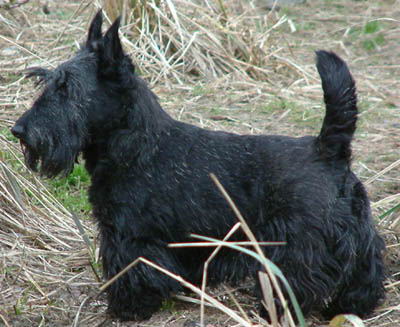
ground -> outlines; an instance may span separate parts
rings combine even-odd
[[[372,1],[316,0],[274,12],[262,7],[255,12],[261,19],[257,22],[272,29],[259,32],[243,29],[242,16],[232,17],[241,10],[245,17],[248,1],[237,0],[223,7],[214,6],[222,13],[219,17],[220,31],[228,34],[227,53],[216,46],[207,49],[208,57],[195,50],[213,43],[200,44],[195,40],[183,57],[168,66],[159,58],[153,44],[138,36],[136,28],[123,28],[124,44],[139,68],[144,78],[148,80],[166,110],[177,119],[211,129],[222,129],[240,133],[259,134],[263,133],[299,136],[318,133],[324,112],[320,82],[314,66],[314,49],[334,50],[348,62],[357,82],[361,113],[353,149],[353,168],[367,186],[371,199],[377,226],[387,243],[386,261],[388,269],[387,299],[371,318],[364,322],[366,326],[396,327],[400,325],[400,161],[400,2],[395,0]],[[106,307],[103,295],[97,296],[101,282],[96,255],[96,232],[86,195],[89,178],[80,164],[69,178],[54,181],[44,180],[23,168],[19,146],[8,131],[14,120],[29,107],[37,92],[32,82],[24,79],[23,69],[33,66],[54,66],[71,56],[85,36],[89,20],[97,8],[88,1],[69,1],[64,4],[48,1],[32,1],[14,9],[0,9],[0,315],[0,326],[145,326],[196,327],[199,321],[199,305],[178,299],[165,303],[162,310],[150,320],[142,323],[121,323],[107,319],[104,313]],[[254,301],[248,293],[251,282],[235,290],[222,287],[208,292],[217,299],[236,310],[232,294],[257,325],[257,319],[253,316]],[[207,308],[205,322],[208,327],[234,326],[239,324],[217,309]],[[306,321],[311,326],[327,326],[317,316]],[[89,239],[85,243],[76,225],[79,220]],[[198,23],[211,17],[198,15],[194,20]],[[157,12],[153,10],[148,21],[154,23]],[[183,41],[184,25],[176,32]],[[111,17],[110,0],[105,5]],[[141,26],[144,15],[135,23]],[[176,0],[177,6],[183,4],[183,0]],[[165,12],[172,9],[164,4]],[[235,34],[231,29],[235,22]]]

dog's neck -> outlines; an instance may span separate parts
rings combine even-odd
[[[92,129],[89,144],[83,151],[83,155],[85,159],[87,168],[91,174],[96,172],[100,162],[104,164],[108,162],[113,165],[114,169],[118,167],[123,170],[131,167],[135,165],[139,167],[145,165],[151,158],[158,149],[157,143],[163,133],[167,133],[174,121],[162,108],[153,92],[147,86],[143,80],[137,78],[138,83],[136,88],[132,90],[126,100],[122,102],[119,110],[120,114],[107,124],[107,129],[102,126]]]

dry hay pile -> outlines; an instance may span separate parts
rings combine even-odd
[[[250,1],[236,0],[227,2],[221,1],[188,1],[184,0],[166,1],[155,0],[149,1],[116,1],[110,0],[105,2],[105,9],[112,22],[122,11],[122,20],[126,37],[123,40],[128,49],[132,51],[134,60],[140,61],[140,69],[150,73],[154,81],[172,77],[181,82],[189,74],[202,77],[213,78],[232,73],[258,79],[267,79],[272,67],[270,59],[276,50],[273,30],[286,22],[285,16],[278,16],[274,13],[266,15],[260,14],[259,9],[252,6]]]

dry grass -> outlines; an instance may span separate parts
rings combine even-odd
[[[323,112],[320,87],[313,63],[312,51],[319,48],[333,49],[348,58],[358,84],[362,112],[354,148],[354,168],[367,184],[378,225],[388,244],[387,258],[389,278],[387,284],[388,300],[365,325],[395,327],[400,325],[400,221],[399,210],[390,212],[400,201],[400,137],[400,83],[398,75],[400,59],[400,22],[392,19],[400,16],[400,2],[394,0],[372,1],[316,0],[309,4],[276,13],[255,9],[251,1],[150,1],[131,1],[113,2],[124,12],[123,43],[142,73],[154,86],[163,104],[175,117],[204,127],[256,134],[262,132],[298,135],[317,132]],[[70,325],[76,320],[80,326],[94,326],[105,321],[105,301],[99,293],[100,286],[93,271],[93,255],[84,242],[71,214],[49,193],[39,179],[22,168],[19,150],[6,131],[18,115],[29,106],[34,95],[32,85],[23,80],[22,71],[29,66],[55,66],[72,54],[83,40],[90,16],[97,10],[98,2],[74,1],[56,5],[49,3],[50,15],[42,14],[39,0],[31,2],[14,10],[0,12],[0,323],[7,326]],[[199,320],[199,306],[178,301],[172,311],[167,309],[155,315],[146,325],[182,326],[186,320]],[[252,323],[261,323],[252,313],[254,301],[240,290],[210,290],[212,296],[241,316],[249,315]],[[212,308],[206,308],[206,322],[212,326],[230,326],[238,324]],[[83,226],[91,241],[95,244],[95,229],[91,220],[84,217]],[[108,6],[107,10],[111,19],[115,17],[115,8]],[[322,326],[322,322],[310,318],[308,324]],[[243,308],[244,314],[235,306],[236,301]],[[378,27],[368,22],[379,20]]]
[[[34,176],[26,173],[22,174],[12,169],[8,159],[0,162],[0,241],[1,275],[0,312],[3,322],[13,322],[12,314],[21,315],[21,319],[28,321],[34,321],[46,312],[48,306],[53,306],[63,317],[64,305],[70,302],[63,299],[67,291],[83,292],[87,289],[96,287],[95,276],[88,273],[87,269],[90,257],[70,213],[47,191],[45,186]],[[19,160],[20,154],[16,155],[15,145],[1,137],[0,141],[2,153],[12,154],[15,160]],[[85,225],[85,231],[92,235],[93,228]]]
[[[235,0],[229,2],[217,1],[196,2],[183,0],[167,1],[152,0],[146,1],[116,1],[110,0],[105,2],[105,8],[111,19],[115,18],[117,14],[122,12],[123,22],[126,22],[124,43],[132,52],[137,61],[141,63],[140,69],[151,75],[154,82],[172,77],[182,84],[187,74],[201,77],[214,78],[233,73],[239,78],[249,77],[266,79],[272,70],[270,59],[279,49],[272,51],[275,44],[273,31],[286,22],[286,17],[273,14],[267,15],[260,15],[255,8],[245,1]]]

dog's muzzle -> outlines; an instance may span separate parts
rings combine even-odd
[[[26,141],[24,140],[25,134],[26,134],[25,129],[22,125],[16,124],[11,128],[11,132],[15,137],[19,139],[22,152],[24,155],[25,156],[27,145]]]

